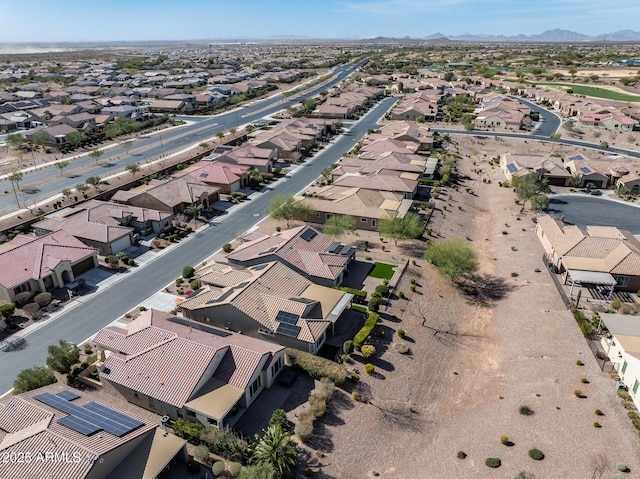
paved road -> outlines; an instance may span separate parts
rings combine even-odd
[[[586,195],[566,194],[551,195],[549,209],[549,213],[558,218],[563,218],[566,223],[582,226],[592,225],[601,226],[616,226],[630,231],[635,235],[640,234],[640,211],[639,207],[600,197]]]
[[[518,97],[510,97],[527,106],[540,114],[540,124],[534,132],[535,135],[549,137],[556,133],[561,123],[561,119],[556,114],[536,104]]]
[[[364,60],[356,64],[347,64],[335,69],[333,78],[329,83],[314,87],[302,93],[287,98],[280,94],[228,112],[213,116],[187,118],[194,123],[146,138],[137,138],[127,154],[126,148],[118,147],[105,150],[103,155],[97,160],[88,157],[84,157],[73,160],[69,166],[63,170],[63,177],[59,169],[52,167],[27,173],[19,186],[24,193],[19,196],[21,204],[45,199],[59,193],[63,188],[72,188],[92,176],[104,176],[110,173],[124,169],[127,165],[137,163],[164,153],[177,150],[199,143],[204,139],[214,137],[217,132],[225,132],[231,128],[256,121],[298,103],[303,99],[316,95],[321,91],[337,84],[363,64]],[[10,211],[16,208],[16,202],[11,183],[4,178],[0,183],[0,211]]]
[[[288,178],[282,180],[271,189],[267,188],[258,198],[254,198],[232,214],[179,244],[172,250],[142,268],[133,270],[103,293],[84,297],[78,300],[80,304],[38,330],[26,336],[26,343],[23,349],[9,352],[0,352],[0,392],[11,388],[17,373],[26,368],[45,363],[48,346],[62,339],[78,343],[136,306],[175,279],[185,265],[197,265],[239,234],[245,231],[265,216],[270,200],[277,194],[295,194],[317,178],[325,168],[334,163],[357,143],[359,134],[365,134],[368,129],[377,129],[377,123],[398,99],[386,98],[353,125],[349,131],[338,137],[312,160],[300,167]]]

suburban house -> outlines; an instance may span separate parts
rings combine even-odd
[[[343,186],[328,185],[324,187],[312,187],[307,189],[305,196],[299,198],[315,210],[315,214],[306,220],[313,223],[324,224],[330,217],[338,215],[347,215],[353,218],[357,228],[372,231],[377,231],[381,219],[389,219],[396,216],[403,217],[409,210],[414,200],[404,198],[404,194],[360,188],[347,187]]]
[[[427,165],[428,159],[421,155],[417,155],[392,152],[377,154],[369,154],[366,158],[360,157],[344,157],[340,159],[338,165],[331,173],[333,179],[347,173],[353,173],[368,174],[382,170],[389,170],[413,173],[420,175],[424,175]]]
[[[8,395],[0,399],[0,455],[23,459],[8,462],[2,466],[2,477],[16,479],[50,478],[63,479],[106,479],[116,477],[131,479],[148,479],[160,477],[162,472],[174,460],[184,462],[188,460],[185,440],[160,428],[159,418],[154,414],[111,396],[88,390],[79,391],[59,384],[53,384],[14,396]]]
[[[580,177],[582,181],[578,186],[583,187],[588,185],[594,188],[607,188],[611,178],[611,173],[581,154],[577,154],[568,158],[565,163],[566,167],[571,174]]]
[[[640,409],[640,317],[631,315],[599,313],[602,328],[608,333],[602,338],[601,343],[604,351],[611,361],[620,379],[628,390],[636,407]]]
[[[420,95],[407,97],[397,104],[390,113],[390,118],[393,120],[402,120],[415,121],[420,118],[426,121],[436,121],[439,110],[439,104],[436,98],[430,98]]]
[[[242,244],[226,256],[229,263],[234,265],[247,266],[277,261],[286,265],[315,283],[327,286],[340,285],[351,261],[355,258],[355,248],[351,245],[345,245],[309,226],[302,226],[268,235],[251,233],[240,237]]]
[[[151,308],[132,320],[123,319],[99,331],[94,340],[104,359],[97,367],[98,381],[104,391],[123,397],[129,402],[176,420],[181,418],[222,429],[228,426],[255,401],[261,391],[271,387],[284,366],[284,347],[277,344],[172,315]]]
[[[78,132],[78,130],[66,124],[58,124],[58,125],[47,127],[39,127],[26,133],[25,137],[31,141],[37,134],[44,133],[47,135],[46,139],[46,143],[52,145],[64,145],[67,141],[67,137],[69,134]]]
[[[58,231],[40,237],[20,234],[1,246],[0,253],[0,298],[9,302],[15,302],[17,293],[28,292],[35,294],[63,287],[67,283],[73,282],[77,276],[97,266],[97,250],[86,245],[65,231]]]
[[[102,255],[108,255],[115,254],[128,248],[135,242],[135,237],[139,234],[144,236],[151,233],[159,234],[171,228],[173,215],[168,212],[95,200],[91,200],[73,208],[68,208],[54,213],[45,219],[32,225],[37,236],[41,236],[51,232],[63,230],[79,239],[84,243],[98,249]]]
[[[278,158],[278,153],[276,149],[272,148],[262,148],[249,144],[238,147],[220,146],[213,150],[212,154],[206,160],[214,160],[222,162],[235,164],[254,169],[256,169],[262,173],[271,173],[274,163]]]
[[[373,155],[384,153],[394,152],[406,154],[418,154],[420,151],[420,145],[410,141],[405,141],[392,138],[378,137],[373,135],[370,137],[365,137],[362,142],[362,147],[359,151],[359,157],[369,159]]]
[[[384,137],[406,142],[410,142],[417,143],[419,146],[418,150],[423,151],[432,149],[433,145],[433,134],[429,129],[429,127],[414,122],[404,121],[394,121],[380,127],[379,134]]]
[[[230,194],[248,186],[249,182],[250,168],[246,166],[209,159],[213,157],[208,157],[180,171],[174,173],[174,177],[182,178],[187,177],[215,188],[221,193],[226,194]]]
[[[501,171],[510,182],[513,182],[514,177],[522,177],[532,173],[536,174],[547,181],[549,185],[556,186],[568,186],[573,175],[567,171],[561,159],[549,156],[506,153],[501,157],[500,164]]]
[[[568,226],[548,215],[543,215],[538,218],[535,232],[545,251],[547,262],[564,275],[564,282],[592,286],[601,286],[608,290],[614,289],[624,291],[637,292],[640,288],[640,242],[629,231],[607,226],[589,226],[582,228],[574,225]]]
[[[294,160],[299,158],[302,145],[302,141],[299,137],[285,131],[281,130],[277,132],[270,131],[260,132],[255,138],[255,145],[260,148],[275,149],[277,152],[279,158],[293,159]]]
[[[142,185],[127,191],[123,190],[118,190],[110,200],[116,203],[132,205],[137,207],[157,210],[175,214],[182,213],[191,205],[202,205],[206,210],[219,199],[219,188],[197,180],[188,175],[168,180],[152,180],[146,185]]]
[[[315,354],[321,348],[341,314],[351,303],[352,295],[338,290],[315,284],[283,263],[271,262],[240,269],[220,264],[207,265],[195,273],[204,285],[199,292],[179,304],[186,317],[235,331],[241,331],[243,335],[265,339],[285,346],[303,350]]]
[[[598,112],[592,112],[581,114],[577,119],[581,125],[597,127],[601,126],[609,130],[617,130],[632,131],[638,123],[631,118],[619,113],[616,113],[606,110]]]
[[[366,189],[380,191],[384,191],[403,194],[405,199],[409,199],[413,198],[417,190],[419,174],[394,170],[379,170],[368,174],[352,173],[347,173],[337,178],[333,182],[334,186],[341,186],[345,187]]]

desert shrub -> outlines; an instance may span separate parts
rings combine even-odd
[[[178,419],[172,424],[172,428],[177,436],[181,438],[189,440],[191,442],[199,442],[201,434],[205,431],[205,426],[199,423],[194,423],[182,419]]]
[[[411,292],[415,292],[416,290],[416,286],[417,285],[414,284],[410,285],[410,290]]]
[[[585,338],[590,338],[593,330],[591,324],[582,311],[576,310],[573,314],[576,321]]]
[[[356,401],[359,401],[360,399],[360,393],[357,391],[353,391],[352,394],[352,399]]]
[[[585,384],[589,384],[589,382],[588,378],[584,377],[581,378],[581,383]]]
[[[237,462],[233,462],[229,464],[228,469],[229,474],[234,478],[237,478],[242,470],[242,464]]]
[[[405,330],[401,328],[397,330],[397,334],[400,339],[401,337],[401,339],[405,337]]]
[[[614,298],[611,303],[611,308],[617,311],[618,310],[622,307],[622,301],[618,298]]]
[[[485,465],[491,468],[497,468],[501,466],[501,460],[498,458],[492,457],[490,457],[485,460]]]
[[[282,431],[286,430],[289,422],[286,416],[286,412],[282,409],[277,409],[273,412],[269,422],[269,427],[279,426]]]
[[[573,392],[576,397],[581,398],[583,395],[582,391],[578,389],[575,389]]]
[[[249,458],[250,450],[247,442],[241,437],[237,435],[231,430],[227,428],[223,429],[218,429],[211,426],[203,426],[199,424],[196,428],[188,433],[192,435],[198,434],[190,441],[196,443],[203,443],[207,445],[210,451],[229,460],[243,462]]]
[[[579,360],[577,360],[576,363],[577,366],[582,366],[584,365],[583,361]]]
[[[375,370],[375,366],[373,364],[369,363],[368,362],[365,366],[365,372],[370,375],[374,374]]]
[[[195,269],[191,266],[184,266],[182,272],[182,277],[187,279],[193,277],[195,273]]]
[[[320,383],[318,390],[318,393],[322,395],[327,401],[332,398],[335,391],[335,384],[330,379],[326,378],[321,378]]]
[[[599,422],[594,422],[593,425],[596,428],[601,428],[601,426]]]
[[[375,292],[381,295],[382,296],[387,296],[389,292],[389,288],[388,285],[382,284],[375,287]]]
[[[21,292],[17,294],[16,295],[16,301],[18,305],[23,306],[24,306],[29,303],[30,300],[32,296],[32,292]]]
[[[520,414],[529,416],[534,414],[534,411],[527,406],[525,405],[521,406],[520,406],[519,410]]]
[[[190,281],[189,285],[192,290],[196,290],[200,288],[201,284],[201,282],[199,279],[195,279],[191,281]]]
[[[500,442],[503,444],[505,444],[509,442],[509,440],[508,436],[504,435],[501,435],[500,438]]]
[[[622,463],[617,463],[616,467],[618,471],[626,473],[628,473],[630,472],[630,468],[626,465]]]
[[[382,298],[374,295],[371,298],[368,302],[367,305],[368,310],[372,312],[376,313],[379,311],[380,307],[383,302]]]
[[[458,451],[457,456],[457,458],[462,460],[466,458],[467,456],[467,454],[463,451]]]
[[[38,304],[41,308],[43,308],[47,306],[51,303],[52,299],[52,297],[51,293],[47,292],[42,292],[44,293],[40,293],[35,296],[33,301]]]
[[[410,280],[410,284],[413,285],[415,285],[417,281],[415,278],[411,278]]]
[[[349,354],[353,351],[354,345],[354,344],[352,340],[348,340],[344,342],[343,346],[343,350],[344,354]]]
[[[352,294],[353,296],[353,302],[357,304],[366,304],[367,292],[362,290],[351,288],[339,286],[334,286],[331,288],[335,289]]]
[[[405,296],[403,291],[399,291],[398,294],[398,298],[400,299],[404,299]]]
[[[0,305],[0,316],[1,316],[5,319],[7,319],[11,317],[15,311],[16,307],[16,305],[12,303],[6,303],[8,304],[4,304]]]
[[[529,457],[535,460],[540,460],[544,459],[545,456],[543,452],[536,448],[532,448],[528,452]]]
[[[222,248],[225,253],[228,253],[232,251],[232,245],[229,243],[227,243],[223,245],[223,248]]]
[[[629,411],[627,414],[628,416],[631,420],[633,424],[636,429],[640,430],[640,417],[637,412],[633,411]]]
[[[309,397],[309,401],[310,409],[312,412],[314,418],[316,419],[320,418],[324,416],[326,412],[326,401],[323,395],[318,393],[312,393]]]
[[[353,372],[351,375],[351,380],[354,382],[358,382],[360,379],[360,377],[358,373]]]
[[[25,305],[21,308],[33,319],[37,319],[40,315],[39,313],[40,307],[40,305],[34,302]]]
[[[604,414],[601,409],[596,409],[594,413],[595,413],[595,415],[599,416],[603,416]]]
[[[213,465],[212,468],[212,472],[214,477],[218,477],[222,475],[223,474],[225,470],[225,466],[224,462],[220,461],[216,461]]]
[[[379,315],[374,312],[370,312],[366,320],[364,325],[355,336],[353,341],[354,345],[354,349],[360,350],[367,339],[371,333],[378,321]]]
[[[206,465],[210,465],[212,461],[210,455],[209,449],[206,445],[202,444],[196,447],[194,453],[194,457],[200,462]]]
[[[374,346],[372,345],[363,345],[361,348],[361,352],[363,357],[365,358],[369,358],[375,354],[376,350]]]
[[[134,259],[129,259],[127,263],[129,266],[133,266],[132,267],[137,265],[137,264]]]
[[[305,409],[298,414],[298,421],[294,429],[294,433],[299,437],[302,442],[306,442],[312,437],[313,431],[313,412],[309,409]]]
[[[290,348],[286,348],[285,352],[288,362],[293,366],[306,372],[311,377],[315,379],[320,379],[326,377],[338,385],[342,385],[346,378],[346,372],[343,366],[331,361],[311,354],[306,352]]]

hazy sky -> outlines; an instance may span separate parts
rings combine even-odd
[[[536,34],[548,29],[561,28],[594,35],[625,29],[639,29],[640,1],[568,0],[243,0],[111,0],[98,2],[73,0],[0,0],[0,43],[23,42],[214,39],[219,38],[265,38],[291,35],[318,38],[356,38],[380,36],[404,36],[421,37],[438,32],[451,35],[466,33],[505,34]]]

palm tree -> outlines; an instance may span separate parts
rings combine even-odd
[[[60,169],[60,174],[62,177],[64,168],[66,168],[69,164],[69,162],[67,161],[61,161],[55,164],[58,169]]]
[[[198,226],[197,225],[197,221],[199,216],[203,209],[203,205],[194,203],[194,204],[190,205],[185,208],[185,211],[192,214],[194,218],[194,225]]]
[[[140,167],[139,165],[134,163],[126,166],[126,170],[127,170],[134,176],[140,171]]]
[[[269,427],[262,437],[256,435],[257,444],[252,458],[252,462],[270,463],[281,477],[283,473],[290,471],[295,464],[298,452],[296,445],[291,440],[290,434],[284,432],[279,425]]]
[[[19,200],[17,195],[16,186],[23,178],[23,173],[17,170],[10,174],[8,178],[12,185],[13,190],[18,206],[20,206]]]

